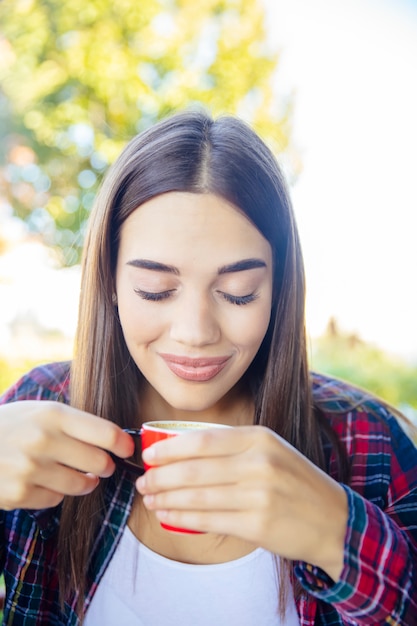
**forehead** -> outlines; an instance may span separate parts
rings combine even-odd
[[[272,255],[270,246],[266,239],[240,210],[222,198],[213,194],[199,194],[180,192],[171,192],[156,197],[143,204],[130,215],[122,226],[119,255],[126,257],[138,254],[142,257],[151,258],[157,256],[159,261],[173,262],[176,258],[203,257],[215,259],[221,257],[222,262],[232,262],[244,257],[255,256],[262,257],[269,265]]]

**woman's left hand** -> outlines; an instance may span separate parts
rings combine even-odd
[[[283,439],[267,428],[259,426],[229,428],[187,433],[161,441],[144,451],[143,458],[152,468],[135,483],[146,507],[155,512],[159,520],[170,525],[239,537],[288,559],[305,561],[320,567],[336,581],[339,577],[343,566],[343,556],[347,517],[347,499],[344,489]]]

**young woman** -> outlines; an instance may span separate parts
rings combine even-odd
[[[185,112],[171,117],[133,139],[109,171],[92,212],[85,249],[75,358],[71,364],[59,363],[35,368],[3,396],[0,411],[0,557],[6,585],[5,624],[98,625],[288,625],[417,624],[417,451],[390,410],[374,398],[343,383],[308,371],[304,325],[304,273],[298,235],[286,186],[273,155],[255,133],[236,118],[222,117],[214,121],[203,112]],[[140,427],[144,421],[165,419],[227,424],[235,428],[191,432],[153,445],[142,456],[153,467],[139,478],[114,465],[134,454],[134,441],[123,429]],[[181,534],[161,529],[160,522],[197,531],[201,534]]]

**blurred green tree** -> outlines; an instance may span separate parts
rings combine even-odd
[[[338,327],[336,321],[332,319],[329,324],[326,333],[312,342],[311,360],[312,368],[351,382],[356,385],[373,393],[393,406],[409,414],[415,422],[417,418],[417,365],[406,362],[400,358],[390,355],[377,347],[363,341],[356,335],[342,332]]]
[[[277,103],[271,79],[278,64],[278,53],[267,44],[262,0],[101,0],[1,0],[0,5],[0,195],[31,230],[42,234],[45,241],[62,251],[62,263],[69,265],[78,262],[86,220],[102,174],[131,137],[170,112],[199,102],[215,114],[227,113],[238,114],[252,124],[276,152],[289,155],[291,96]]]

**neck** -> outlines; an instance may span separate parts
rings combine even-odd
[[[236,389],[231,391],[213,406],[206,409],[196,411],[177,408],[170,405],[151,387],[148,387],[141,392],[141,422],[158,420],[181,421],[196,421],[223,424],[234,426],[253,425],[254,415],[254,404],[252,399],[241,393],[241,390]]]

